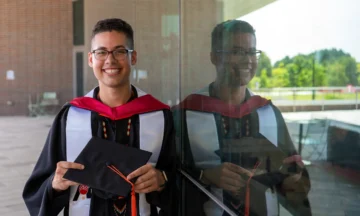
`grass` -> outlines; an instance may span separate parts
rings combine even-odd
[[[356,95],[354,94],[334,93],[320,94],[319,93],[315,95],[315,100],[354,100],[356,99]],[[298,100],[312,100],[312,95],[296,95],[295,99]],[[294,98],[291,96],[287,98],[291,100]]]
[[[319,93],[317,92],[315,95],[315,100],[355,100],[356,98],[356,94],[352,93],[348,94],[349,93],[325,93],[327,94]],[[312,100],[312,94],[307,94],[309,95],[295,95],[295,99],[293,95],[281,96],[279,97],[275,96],[265,96],[265,98],[274,100],[279,99],[294,100]],[[360,95],[358,95],[358,99],[360,100]]]

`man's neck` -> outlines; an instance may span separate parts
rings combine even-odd
[[[235,87],[235,88],[223,85],[220,84],[215,81],[213,86],[214,88],[214,92],[216,96],[217,97],[225,102],[229,104],[238,105],[245,101],[246,93],[246,86]]]
[[[110,107],[115,107],[120,106],[126,103],[130,99],[132,90],[131,89],[131,85],[126,85],[119,87],[115,88],[103,87],[100,86],[98,95],[102,103],[103,103]]]

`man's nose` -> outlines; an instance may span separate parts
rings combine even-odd
[[[115,60],[114,56],[112,52],[110,53],[109,53],[106,59],[105,63],[110,64],[114,63],[115,61],[116,63],[116,58]]]
[[[239,61],[240,64],[244,66],[246,65],[247,67],[251,67],[254,62],[254,60],[252,56],[246,55]]]

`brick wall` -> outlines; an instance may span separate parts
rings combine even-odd
[[[47,91],[54,91],[58,93],[61,105],[72,97],[72,63],[72,0],[53,1],[45,0],[34,0],[30,1],[26,0],[0,0],[0,115],[28,115],[27,105],[30,97],[35,100],[37,94]],[[13,70],[15,73],[15,80],[6,80],[6,70]],[[7,105],[7,101],[11,101],[13,105]]]

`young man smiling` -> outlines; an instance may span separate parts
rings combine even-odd
[[[107,216],[124,215],[174,215],[170,210],[175,210],[173,196],[173,188],[175,169],[174,156],[175,152],[172,117],[168,107],[131,84],[129,79],[132,65],[137,63],[137,54],[134,48],[133,33],[132,26],[120,19],[106,19],[98,22],[92,31],[91,50],[88,55],[88,62],[94,73],[99,85],[83,97],[77,98],[66,104],[56,117],[48,136],[42,152],[32,173],[24,188],[23,197],[31,215],[58,215],[63,209],[64,215],[86,216],[91,215]],[[121,160],[122,152],[110,152],[95,159],[86,164],[74,163],[76,159],[94,137],[110,141],[114,143],[148,151],[152,153],[148,163],[126,174],[123,182],[127,182],[132,185],[132,192],[122,196],[101,189],[109,185],[121,185],[115,180],[116,174],[112,178],[101,175],[105,173],[112,173],[106,166],[101,164],[101,160],[114,155]],[[85,171],[89,170],[97,173],[93,175],[88,175],[85,179],[94,179],[98,182],[94,188],[81,182],[70,181],[64,177],[68,170],[75,170]],[[96,149],[108,148],[108,146],[99,142]]]

